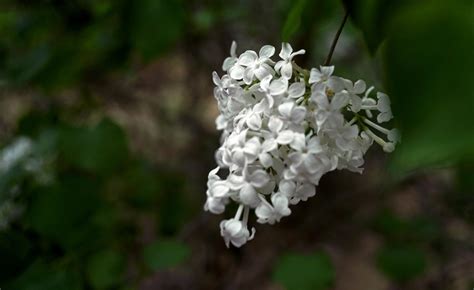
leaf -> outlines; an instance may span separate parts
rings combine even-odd
[[[0,282],[12,277],[23,267],[27,261],[28,256],[31,251],[32,246],[29,240],[22,234],[12,230],[8,230],[10,231],[0,232],[0,269],[3,269],[0,273]]]
[[[318,290],[329,289],[332,285],[334,283],[335,275],[334,269],[329,256],[323,252],[318,252],[310,255],[292,254],[286,254],[279,258],[273,273],[273,280],[286,288],[286,290]]]
[[[159,181],[160,179],[160,192],[162,192],[159,200],[161,204],[159,210],[159,227],[161,234],[170,235],[176,234],[185,221],[186,216],[189,211],[186,207],[186,203],[184,196],[183,189],[185,182],[180,175],[174,172],[160,172]]]
[[[399,13],[393,23],[385,53],[387,86],[393,101],[394,116],[400,123],[402,131],[402,142],[395,152],[392,167],[398,171],[407,171],[426,166],[449,164],[474,160],[474,123],[471,116],[474,105],[474,92],[470,83],[474,77],[474,59],[472,55],[474,48],[474,30],[468,28],[474,26],[474,19],[470,13],[472,10],[469,5],[458,1],[447,2],[429,1],[412,5]]]
[[[145,162],[135,162],[127,171],[124,178],[127,182],[128,188],[127,188],[130,195],[127,199],[135,207],[143,209],[153,207],[156,205],[155,202],[158,197],[160,186],[159,177],[150,165]]]
[[[71,249],[91,239],[96,234],[94,230],[88,222],[88,219],[100,205],[100,199],[98,195],[98,184],[93,180],[75,175],[73,176],[60,176],[61,183],[42,188],[35,195],[31,203],[30,209],[27,213],[27,218],[33,229],[43,236],[61,244],[65,248]]]
[[[134,1],[131,24],[130,24],[132,44],[146,61],[162,53],[177,41],[180,36],[184,33],[185,15],[185,2],[178,0],[145,0],[141,1]]]
[[[423,273],[426,267],[426,259],[424,253],[417,248],[409,245],[388,245],[378,251],[377,258],[377,264],[380,270],[386,275],[395,281],[400,282],[406,282]]]
[[[100,123],[93,127],[66,127],[61,130],[59,142],[60,150],[64,159],[74,165],[81,169],[95,173],[102,174],[108,174],[119,170],[128,157],[128,149],[127,142],[124,131],[109,119],[103,119]]]
[[[298,30],[300,28],[303,12],[308,1],[306,0],[297,0],[293,5],[287,17],[282,30],[282,37],[283,41],[289,41],[289,40]]]
[[[77,272],[70,271],[67,269],[53,267],[41,261],[37,261],[30,266],[27,270],[17,277],[11,282],[5,286],[5,289],[37,290],[78,290],[82,289],[81,281]]]
[[[153,243],[145,247],[143,254],[144,262],[150,269],[155,270],[159,270],[174,267],[185,261],[190,255],[190,250],[188,246],[180,242],[173,240],[161,240]]]
[[[342,0],[349,12],[354,24],[361,30],[368,49],[371,54],[375,54],[378,48],[387,35],[387,29],[390,23],[391,18],[395,15],[398,10],[406,1],[404,0]]]
[[[392,241],[415,242],[429,242],[439,237],[441,234],[439,226],[430,218],[420,216],[409,219],[404,219],[395,215],[390,211],[382,211],[374,218],[374,228],[388,239]]]
[[[87,263],[86,270],[87,278],[91,285],[96,289],[104,289],[118,286],[122,281],[124,276],[123,273],[125,269],[126,263],[125,257],[121,253],[111,249],[107,249],[97,253],[90,257]]]

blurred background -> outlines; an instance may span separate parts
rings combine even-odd
[[[1,290],[92,289],[196,289],[261,290],[474,289],[474,132],[473,123],[474,11],[472,1],[415,1],[247,0],[229,1],[219,0],[1,0],[0,5],[0,286]],[[232,40],[236,40],[238,53],[272,43],[278,51],[282,41],[290,41],[295,49],[305,48],[307,53],[296,60],[302,67],[318,67],[324,60],[346,9],[351,13],[332,58],[338,75],[353,79],[361,79],[392,96],[396,125],[402,129],[402,143],[391,157],[374,147],[368,154],[363,175],[335,171],[323,178],[315,197],[292,208],[294,214],[273,226],[255,224],[258,235],[241,249],[226,248],[219,232],[219,221],[233,213],[217,216],[203,211],[208,171],[215,167],[214,152],[219,146],[219,134],[213,122],[218,113],[213,95],[212,70],[222,74],[221,63],[228,54]]]

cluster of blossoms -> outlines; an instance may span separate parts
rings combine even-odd
[[[19,180],[26,177],[31,176],[39,183],[49,183],[52,177],[46,169],[47,161],[43,156],[39,156],[35,150],[36,143],[28,137],[19,137],[0,151],[0,231],[7,229],[11,223],[21,216],[25,206],[18,201],[21,192]]]
[[[222,131],[221,146],[216,153],[217,167],[209,173],[207,199],[204,209],[215,214],[222,214],[231,200],[239,204],[235,217],[221,222],[221,233],[227,246],[231,243],[238,248],[254,237],[255,229],[248,230],[249,210],[254,210],[258,223],[273,224],[291,213],[290,207],[315,195],[315,188],[324,174],[337,169],[362,173],[365,153],[375,140],[387,152],[393,151],[398,139],[397,129],[387,129],[379,125],[392,119],[389,97],[379,91],[372,97],[373,86],[367,89],[364,81],[359,80],[355,82],[333,75],[334,66],[322,66],[309,71],[299,67],[293,60],[295,56],[305,54],[304,50],[294,51],[288,43],[283,43],[279,55],[280,59],[276,62],[271,59],[275,53],[275,47],[268,45],[263,46],[258,53],[248,50],[237,57],[235,41],[231,47],[231,56],[225,59],[222,69],[227,72],[221,77],[213,72],[214,92],[220,113],[216,120],[217,129]],[[218,175],[220,168],[229,172],[224,179]]]

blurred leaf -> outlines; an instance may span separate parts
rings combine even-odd
[[[212,26],[215,22],[216,21],[216,17],[215,12],[209,9],[200,9],[193,14],[193,21],[196,28],[196,30],[203,32],[207,32]]]
[[[395,15],[397,11],[407,0],[343,0],[344,3],[349,12],[354,24],[361,30],[364,37],[365,42],[370,53],[374,54],[387,35],[387,28],[393,15]]]
[[[157,200],[160,187],[159,176],[157,176],[155,171],[153,171],[152,167],[144,162],[136,162],[126,173],[126,179],[129,185],[128,192],[130,193],[129,200],[131,204],[139,208],[148,208],[157,205],[153,202]]]
[[[380,270],[386,275],[395,281],[400,282],[405,282],[423,273],[426,267],[426,261],[425,254],[418,248],[408,245],[389,245],[379,250],[377,257],[377,264]]]
[[[474,169],[474,163],[472,164],[463,164],[459,166],[456,171],[456,175],[455,188],[451,191],[445,192],[445,199],[448,205],[452,208],[452,212],[457,215],[463,218],[470,223],[474,223],[474,193],[473,195],[474,181],[473,175]]]
[[[125,269],[126,263],[125,257],[121,253],[111,249],[109,249],[97,253],[90,258],[87,263],[87,267],[86,271],[88,280],[95,289],[104,289],[108,288],[115,287],[120,284],[123,279],[124,275],[123,273]]]
[[[309,255],[293,254],[285,254],[278,260],[273,273],[273,280],[282,285],[288,290],[318,290],[329,289],[332,285],[334,283],[335,275],[334,269],[329,256],[326,253],[320,252]]]
[[[471,5],[458,1],[429,1],[414,4],[401,11],[394,21],[386,46],[385,56],[388,88],[393,101],[394,116],[400,123],[402,131],[402,142],[395,152],[393,166],[398,170],[404,171],[437,164],[474,160],[474,123],[471,119],[472,111],[474,107],[474,91],[471,86],[471,82],[474,77],[474,59],[472,55],[474,48],[474,19]]]
[[[31,203],[30,209],[27,213],[28,219],[34,229],[39,233],[59,243],[66,248],[73,248],[93,237],[95,233],[88,223],[88,219],[100,205],[100,199],[98,195],[98,184],[93,180],[75,175],[77,176],[60,176],[61,183],[43,188],[38,191]]]
[[[29,254],[31,250],[32,246],[29,240],[22,234],[12,230],[8,230],[10,231],[0,232],[0,269],[3,269],[0,272],[0,282],[2,282],[9,278],[13,277],[24,265]]]
[[[145,247],[143,254],[144,262],[150,269],[155,270],[159,270],[177,266],[189,258],[190,254],[191,254],[190,249],[187,245],[175,240],[159,240]]]
[[[145,0],[141,1],[134,1],[134,5],[132,17],[131,30],[132,45],[137,49],[144,59],[148,60],[162,53],[177,41],[180,36],[184,33],[185,17],[185,3],[180,0]]]
[[[60,131],[60,147],[62,155],[68,162],[80,168],[94,173],[105,174],[110,173],[114,171],[118,171],[128,157],[128,151],[127,142],[124,131],[109,119],[105,119],[95,126],[90,128],[84,127],[67,127]]]
[[[297,0],[299,1],[295,1],[287,17],[283,27],[282,34],[282,40],[285,41],[289,41],[290,39],[298,30],[300,28],[302,15],[308,1],[306,0]]]
[[[81,281],[77,272],[68,271],[67,269],[58,268],[54,268],[42,262],[39,261],[32,264],[26,271],[16,278],[10,283],[5,286],[5,289],[32,290],[78,290],[82,289]]]
[[[186,203],[184,199],[183,189],[185,181],[177,172],[160,172],[160,193],[159,224],[160,233],[167,235],[172,235],[176,233],[185,221],[186,213],[190,212],[186,209]]]
[[[426,217],[417,217],[409,219],[404,219],[397,216],[392,211],[382,211],[374,218],[374,228],[390,240],[417,242],[428,242],[438,238],[441,234],[440,228],[433,220]]]

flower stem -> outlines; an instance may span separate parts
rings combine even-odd
[[[347,8],[342,22],[334,38],[328,55],[324,64],[324,66],[326,66],[330,65],[331,59],[336,46],[338,40],[344,26],[349,15],[349,12]]]

